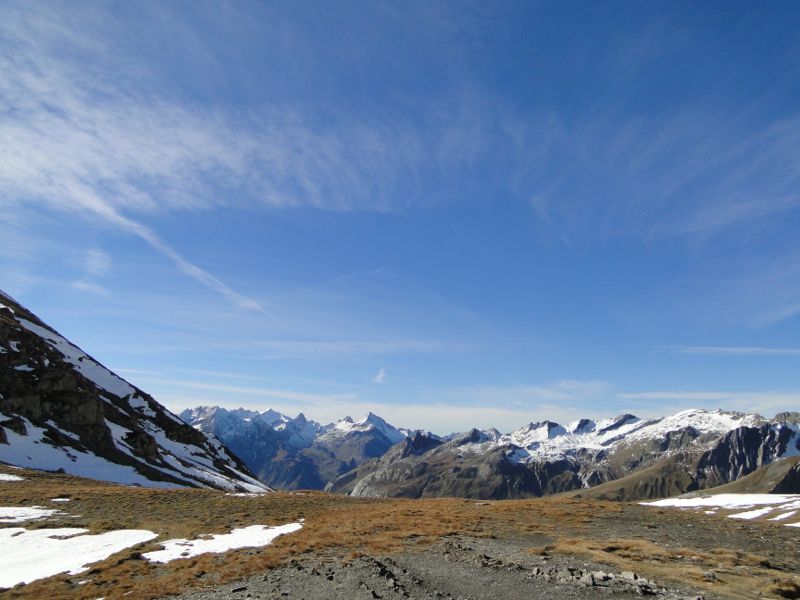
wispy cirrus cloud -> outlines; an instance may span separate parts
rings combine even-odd
[[[89,249],[85,254],[85,259],[83,267],[85,272],[90,275],[98,276],[107,275],[110,271],[113,263],[111,256],[106,252],[97,248]]]
[[[440,340],[410,339],[386,339],[370,341],[357,340],[322,340],[314,341],[286,340],[260,341],[247,345],[247,348],[261,351],[265,356],[276,357],[328,356],[355,355],[386,355],[416,353],[457,352],[466,352],[476,347],[471,344]]]
[[[472,116],[441,110],[411,114],[356,115],[333,110],[324,115],[297,105],[265,104],[257,110],[176,102],[158,93],[145,64],[132,55],[123,57],[114,44],[115,33],[122,31],[122,23],[108,8],[99,6],[79,15],[62,5],[36,6],[12,3],[5,6],[0,35],[5,52],[0,53],[0,186],[4,191],[0,204],[9,207],[65,211],[111,225],[139,238],[188,276],[244,308],[263,312],[260,302],[235,290],[207,270],[192,262],[147,224],[149,217],[160,212],[238,207],[315,208],[330,210],[395,210],[411,203],[431,201],[421,193],[420,180],[435,176],[443,163],[470,161],[477,145],[460,143],[463,134],[475,141],[472,127],[468,133],[460,119]],[[431,115],[427,122],[418,123],[419,116]]]
[[[712,355],[727,356],[800,356],[800,348],[782,347],[759,347],[737,346],[666,346],[665,349],[684,354]]]
[[[631,236],[649,240],[681,235],[714,233],[738,224],[769,217],[800,207],[800,198],[796,193],[800,175],[800,161],[790,149],[800,141],[800,117],[787,117],[753,127],[753,110],[723,117],[688,108],[680,114],[664,117],[659,115],[631,118],[611,112],[568,125],[557,120],[549,151],[563,167],[554,169],[552,160],[534,164],[525,180],[533,185],[532,208],[567,240],[583,234],[591,227],[604,236]]]
[[[99,284],[84,280],[76,280],[69,283],[72,289],[102,296],[108,296],[109,292],[106,288]]]

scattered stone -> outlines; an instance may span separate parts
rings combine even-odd
[[[702,596],[691,595],[692,589],[666,589],[632,571],[613,572],[607,565],[597,564],[554,553],[547,562],[542,556],[528,554],[525,547],[512,546],[507,540],[493,541],[478,539],[469,544],[449,539],[445,542],[421,550],[409,551],[388,557],[363,556],[350,561],[330,555],[310,555],[271,570],[243,582],[247,584],[233,590],[229,587],[186,594],[180,600],[234,600],[234,593],[245,589],[252,598],[295,598],[302,600],[321,598],[340,600],[404,598],[422,600],[492,600],[499,598],[514,600],[580,600],[608,596],[621,600],[633,600],[640,596],[655,596],[662,600],[702,600]]]

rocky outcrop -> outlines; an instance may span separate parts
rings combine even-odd
[[[147,394],[116,375],[71,343],[10,297],[3,294],[0,298],[0,460],[26,467],[63,470],[73,474],[142,485],[194,486],[253,491],[266,489],[249,474],[246,467],[218,441],[186,425]]]
[[[700,488],[712,487],[734,481],[777,459],[793,449],[797,450],[796,442],[797,431],[785,423],[767,424],[757,428],[743,427],[730,432],[712,449],[703,455],[697,463],[696,470]]]

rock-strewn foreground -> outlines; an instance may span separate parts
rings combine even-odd
[[[529,553],[531,543],[543,541],[531,536],[500,540],[454,536],[422,551],[375,557],[371,555],[344,560],[334,557],[306,557],[293,560],[287,565],[217,589],[186,594],[172,600],[243,600],[248,598],[314,600],[323,598],[349,600],[385,598],[416,600],[462,599],[467,600],[557,600],[614,596],[621,600],[645,595],[666,600],[712,598],[713,594],[702,595],[684,585],[669,583],[665,587],[632,571],[620,571],[606,565],[571,557]]]
[[[187,600],[265,598],[467,598],[556,598],[631,597],[640,593],[662,598],[696,597],[715,598],[800,598],[800,555],[796,552],[800,528],[787,526],[788,520],[768,521],[772,514],[751,519],[731,518],[723,511],[709,516],[704,509],[684,510],[627,503],[559,497],[520,500],[482,501],[459,499],[383,499],[359,498],[316,492],[233,495],[213,490],[132,488],[57,474],[0,467],[0,507],[58,509],[25,524],[0,522],[0,531],[81,528],[94,535],[123,530],[153,532],[150,536],[85,567],[84,571],[41,579],[0,592],[0,598],[84,600],[107,599],[145,600],[180,595]],[[188,557],[161,564],[147,559],[170,539],[198,540],[254,526],[280,526],[300,522],[302,527],[275,539],[270,545]]]

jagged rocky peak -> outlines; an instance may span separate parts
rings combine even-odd
[[[474,428],[466,433],[454,436],[449,443],[454,446],[461,446],[469,444],[481,444],[498,440],[501,436],[500,432],[495,429],[483,430]]]
[[[638,422],[639,418],[634,415],[625,413],[627,414],[619,415],[609,420],[601,422],[597,424],[597,433],[601,435],[605,433],[617,430],[626,425]]]
[[[800,412],[783,412],[776,414],[772,421],[776,423],[800,424]]]
[[[571,423],[567,425],[567,429],[570,433],[579,435],[594,432],[596,428],[596,423],[594,420],[583,418]]]
[[[559,424],[548,420],[538,422],[533,422],[509,435],[515,443],[522,445],[526,445],[558,437],[567,433],[566,429]]]
[[[369,412],[366,416],[358,420],[354,420],[351,416],[347,416],[337,422],[323,427],[321,432],[324,436],[331,437],[341,437],[353,434],[365,433],[373,431],[377,431],[386,438],[393,444],[398,443],[406,437],[406,432],[395,427],[386,422],[383,418],[371,412]]]
[[[265,491],[266,487],[252,477],[243,464],[216,439],[187,425],[145,393],[117,375],[77,347],[8,295],[2,294],[0,318],[0,413],[0,457],[5,462],[26,467],[54,470],[61,469],[72,474],[125,483],[154,486],[193,486],[248,491]]]
[[[402,458],[413,455],[421,455],[433,449],[442,445],[442,440],[437,436],[428,432],[417,430],[389,450],[386,456],[393,458]]]

